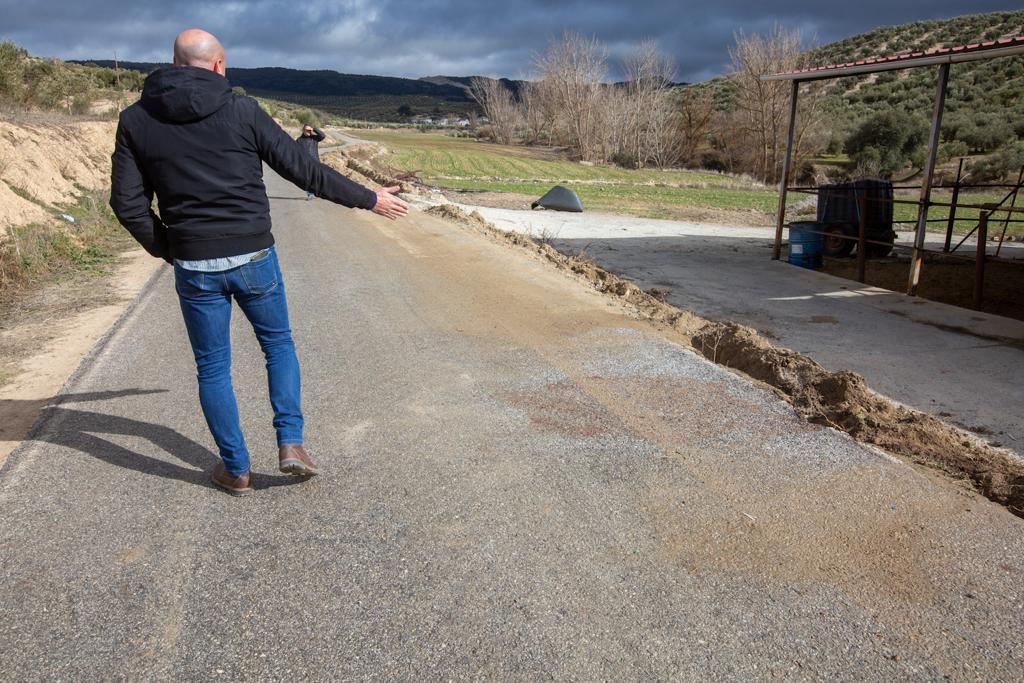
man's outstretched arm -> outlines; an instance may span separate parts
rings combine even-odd
[[[253,100],[254,114],[253,124],[259,156],[280,175],[301,189],[311,191],[317,196],[351,208],[363,208],[392,219],[407,215],[408,205],[394,195],[399,188],[385,188],[375,192],[347,178],[331,168],[313,159],[267,114]]]
[[[146,251],[153,256],[158,257],[170,262],[170,257],[167,239],[167,229],[158,215],[152,210],[153,190],[149,185],[133,153],[123,124],[119,122],[116,134],[115,148],[112,158],[110,205],[121,225],[125,227]]]
[[[312,159],[270,116],[254,103],[254,128],[259,156],[280,175],[302,189],[311,191],[320,197],[348,207],[372,210],[376,202],[376,193],[346,178],[332,169]]]

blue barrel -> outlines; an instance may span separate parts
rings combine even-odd
[[[794,222],[789,225],[789,255],[788,260],[790,264],[812,269],[821,267],[823,263],[823,255],[824,235],[822,234],[823,224],[815,222]]]

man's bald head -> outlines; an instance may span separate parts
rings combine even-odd
[[[174,64],[178,66],[191,66],[209,69],[224,76],[226,69],[224,48],[214,35],[200,29],[188,29],[179,34],[174,43]]]

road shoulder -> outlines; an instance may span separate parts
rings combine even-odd
[[[41,411],[69,379],[94,347],[125,313],[158,271],[163,262],[153,258],[141,249],[124,253],[111,276],[91,283],[93,287],[111,287],[110,296],[103,305],[89,306],[71,315],[62,317],[59,310],[52,310],[49,315],[33,316],[34,320],[22,320],[1,331],[5,346],[18,347],[38,343],[35,349],[20,359],[18,371],[10,381],[0,387],[0,467],[29,434]],[[60,308],[68,306],[65,300]]]

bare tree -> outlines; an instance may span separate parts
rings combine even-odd
[[[749,145],[749,170],[766,182],[777,182],[781,174],[781,166],[785,148],[785,137],[790,95],[790,83],[786,81],[763,81],[762,76],[802,68],[804,60],[798,31],[789,31],[777,25],[766,35],[737,33],[735,46],[730,50],[733,72],[731,77],[736,88],[736,124],[742,136],[736,143]],[[820,97],[804,98],[800,127],[796,139],[801,142],[820,114]],[[813,89],[815,94],[821,90]]]
[[[520,88],[521,117],[524,125],[525,142],[536,143],[550,133],[554,118],[551,109],[548,105],[549,99],[545,92],[545,83],[541,81],[525,81]]]
[[[679,165],[683,148],[682,119],[679,109],[679,97],[674,93],[667,90],[661,92],[654,101],[647,128],[645,157],[648,164],[652,164],[660,168],[664,168]]]
[[[601,84],[594,113],[596,129],[595,158],[602,160],[611,159],[622,165],[635,166],[635,156],[627,151],[632,135],[633,128],[632,124],[633,112],[627,89],[621,85],[611,84]]]
[[[700,90],[689,88],[678,95],[678,113],[679,117],[678,132],[678,161],[683,164],[692,165],[697,162],[701,147],[707,144],[715,111],[713,100],[709,91],[704,89]]]
[[[470,86],[471,95],[481,106],[489,121],[497,141],[502,144],[509,144],[513,142],[520,118],[519,107],[509,88],[499,80],[495,79],[477,77],[472,79]]]
[[[603,83],[607,70],[605,50],[595,39],[587,39],[576,33],[566,32],[560,42],[553,43],[545,54],[536,59],[536,68],[549,91],[551,100],[550,104],[559,114],[557,122],[568,146],[580,159],[591,160],[598,156],[600,129],[598,124],[599,114],[598,105],[603,93]]]
[[[638,168],[650,163],[653,147],[658,146],[660,155],[664,152],[666,140],[662,138],[670,126],[665,117],[671,118],[671,107],[668,94],[677,69],[669,58],[660,52],[655,41],[648,40],[643,42],[633,54],[629,55],[625,61],[626,91],[629,103],[627,120],[624,122],[628,132],[625,141],[625,153],[634,160]]]

